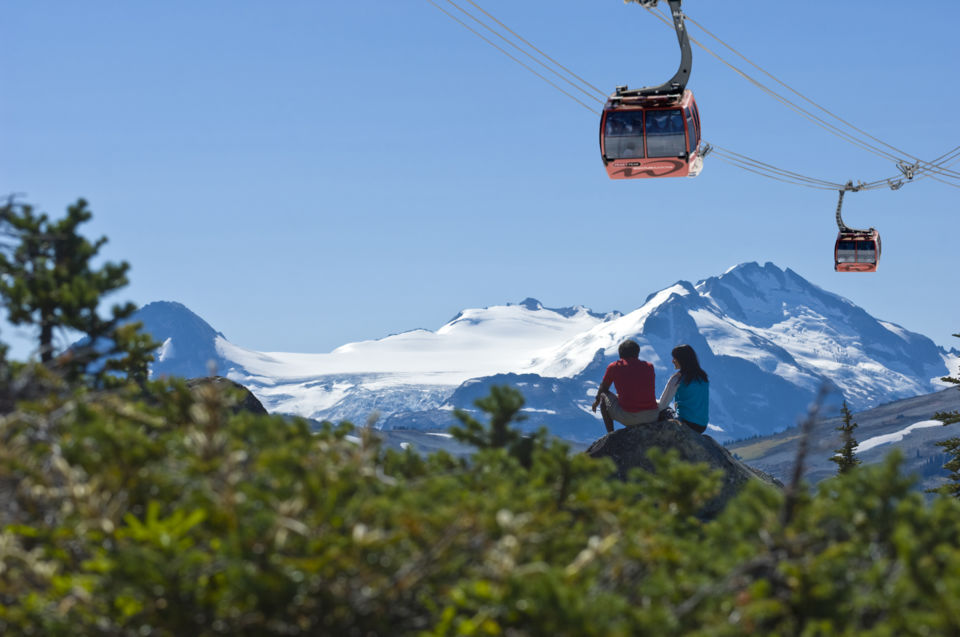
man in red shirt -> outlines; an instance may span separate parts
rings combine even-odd
[[[608,365],[592,408],[594,414],[599,404],[607,433],[614,432],[614,420],[628,426],[657,422],[659,413],[657,400],[655,394],[655,368],[648,362],[639,359],[640,346],[634,341],[629,339],[620,344],[618,351],[620,359]],[[610,392],[611,385],[615,386],[617,394]]]

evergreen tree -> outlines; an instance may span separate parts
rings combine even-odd
[[[942,466],[950,472],[947,484],[942,487],[942,491],[956,497],[960,498],[960,437],[953,437],[935,444],[944,449],[950,459]],[[950,412],[936,412],[932,418],[939,420],[946,426],[960,421],[960,410]],[[940,380],[960,385],[960,378],[945,376]],[[960,334],[954,334],[953,336],[960,338]]]
[[[113,305],[109,319],[101,317],[97,310],[103,297],[127,284],[128,262],[106,262],[96,269],[92,263],[107,240],[104,236],[91,242],[78,229],[93,216],[83,199],[68,207],[65,218],[53,222],[45,213],[36,213],[33,207],[10,198],[0,209],[0,234],[8,240],[0,246],[0,296],[11,324],[32,326],[37,329],[39,360],[47,366],[62,369],[69,379],[75,380],[87,372],[91,362],[101,358],[118,358],[126,362],[100,366],[94,377],[102,382],[106,374],[118,372],[123,365],[133,365],[133,376],[145,378],[146,365],[157,345],[143,335],[136,336],[136,328],[124,327],[136,308],[133,304]],[[85,335],[82,346],[72,348],[57,356],[55,336],[71,331]]]
[[[960,411],[954,411],[950,412],[938,412],[932,417],[935,419],[941,420],[945,425],[960,422]],[[941,378],[942,381],[960,385],[960,378],[954,377],[946,376]],[[960,338],[960,333],[952,335],[955,337]]]
[[[155,360],[154,352],[159,345],[150,335],[142,331],[142,323],[138,321],[119,324],[111,330],[109,340],[111,344],[107,357],[99,374],[95,375],[94,382],[98,384],[114,385],[126,378],[142,388],[146,385],[149,375],[149,364]]]
[[[843,444],[841,448],[834,450],[836,454],[829,459],[838,465],[838,473],[843,474],[860,464],[860,460],[856,458],[855,453],[858,443],[852,435],[858,424],[852,421],[852,414],[845,400],[842,406],[843,419],[843,423],[835,429],[841,433]]]
[[[462,423],[464,427],[454,426],[450,428],[450,433],[458,440],[472,445],[480,449],[489,449],[504,448],[524,466],[529,468],[536,443],[546,438],[546,432],[542,429],[530,435],[526,435],[518,429],[511,427],[511,423],[519,423],[526,419],[526,415],[519,413],[525,402],[523,396],[518,390],[505,386],[492,386],[489,396],[475,400],[473,404],[489,416],[489,424],[485,425],[474,418],[465,410],[459,409],[454,412],[455,417]]]

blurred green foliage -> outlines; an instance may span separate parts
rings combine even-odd
[[[534,448],[548,436],[547,430],[542,427],[532,434],[525,435],[521,430],[512,426],[525,420],[527,415],[519,413],[526,401],[520,392],[508,386],[492,386],[488,396],[475,400],[474,405],[487,416],[488,422],[484,423],[476,419],[467,410],[455,409],[454,416],[461,422],[460,426],[452,426],[449,430],[455,439],[480,449],[506,449],[511,456],[518,460],[524,468],[531,468]]]
[[[854,468],[800,497],[786,527],[780,521],[783,494],[760,483],[750,485],[713,520],[700,520],[695,512],[717,490],[719,477],[678,462],[674,454],[654,452],[655,471],[624,482],[611,479],[613,465],[571,452],[562,442],[536,437],[528,467],[505,446],[482,448],[469,458],[382,449],[373,431],[358,434],[347,424],[312,431],[305,421],[229,411],[237,397],[212,384],[191,390],[179,382],[149,383],[149,400],[135,387],[96,392],[79,389],[21,405],[0,420],[0,561],[0,628],[4,634],[65,635],[691,635],[937,635],[960,631],[955,601],[960,593],[960,504],[953,498],[924,499],[900,473],[896,455],[879,465]]]

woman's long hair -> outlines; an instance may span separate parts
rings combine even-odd
[[[684,344],[674,348],[671,353],[673,357],[678,362],[682,383],[687,384],[696,381],[708,382],[708,375],[700,366],[697,355],[691,346]]]

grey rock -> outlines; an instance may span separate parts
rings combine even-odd
[[[212,377],[194,378],[187,381],[187,386],[195,393],[203,387],[213,386],[221,391],[231,393],[235,400],[229,403],[229,408],[232,413],[250,412],[256,414],[264,415],[268,413],[256,396],[242,385],[223,377],[216,376]]]
[[[704,463],[712,470],[722,470],[723,482],[719,494],[705,506],[701,513],[702,517],[712,517],[724,508],[727,502],[750,480],[758,480],[781,489],[784,485],[776,478],[749,466],[733,457],[730,452],[709,436],[696,433],[675,419],[655,423],[619,429],[595,441],[585,452],[593,458],[610,458],[617,467],[616,478],[626,480],[631,469],[639,468],[651,473],[655,469],[646,452],[655,447],[665,451],[673,449],[677,451],[681,460],[690,463]]]

